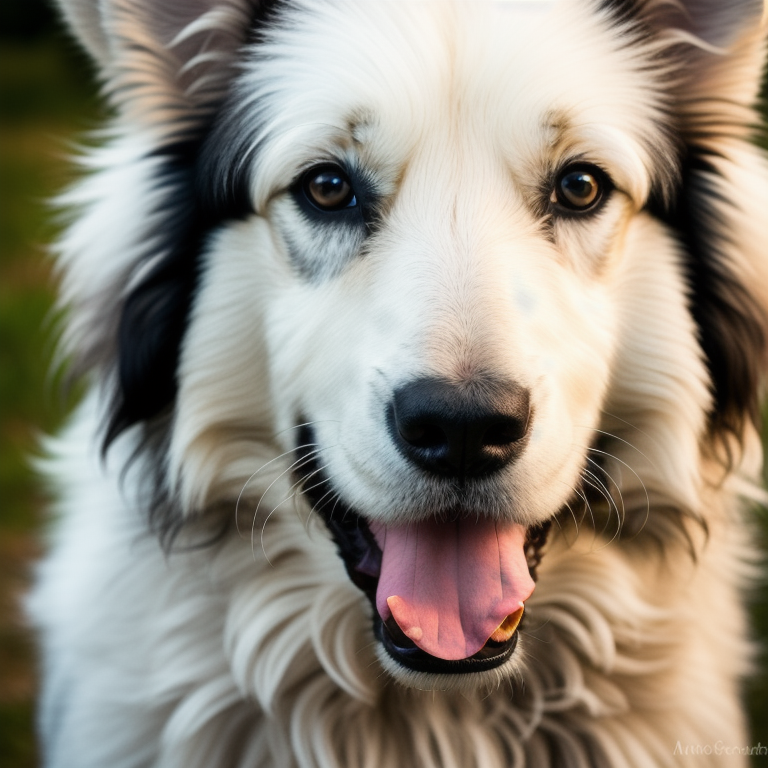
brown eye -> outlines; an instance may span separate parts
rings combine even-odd
[[[605,177],[602,171],[592,165],[576,168],[572,167],[568,168],[558,176],[555,187],[550,198],[551,202],[573,211],[584,212],[594,208],[604,196],[606,185],[604,181]]]
[[[355,206],[356,202],[354,191],[346,174],[336,166],[323,166],[325,167],[311,169],[304,177],[303,189],[308,199],[317,207],[324,211],[333,211]]]

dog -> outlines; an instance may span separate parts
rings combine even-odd
[[[633,768],[745,766],[749,742],[739,689],[754,654],[742,602],[757,567],[749,510],[761,500],[758,425],[768,339],[768,164],[752,141],[767,28],[762,0],[191,0],[59,0],[63,15],[96,64],[114,117],[82,160],[84,176],[62,199],[72,218],[59,243],[64,360],[89,389],[65,431],[48,443],[44,470],[57,498],[49,552],[40,565],[28,608],[42,640],[41,740],[48,768],[231,767],[268,768]]]

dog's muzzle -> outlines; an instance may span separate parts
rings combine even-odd
[[[518,525],[469,518],[458,511],[448,520],[433,519],[407,525],[388,525],[370,522],[329,491],[330,481],[317,461],[314,436],[310,427],[302,427],[297,451],[297,473],[309,502],[325,521],[352,582],[367,596],[373,608],[374,634],[392,659],[408,670],[437,674],[477,673],[498,667],[511,658],[517,645],[525,601],[531,594],[548,525],[526,529]]]

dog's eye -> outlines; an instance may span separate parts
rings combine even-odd
[[[550,202],[570,211],[579,212],[586,212],[595,208],[603,198],[608,186],[605,174],[597,167],[588,165],[568,166],[558,175],[555,186],[550,197]]]
[[[334,211],[352,207],[357,204],[356,197],[349,178],[342,169],[337,166],[328,165],[311,169],[303,176],[302,187],[309,201],[322,211]]]

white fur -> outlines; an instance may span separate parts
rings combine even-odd
[[[737,51],[709,52],[726,45],[703,20],[638,41],[587,2],[542,4],[294,0],[260,44],[245,44],[246,4],[191,2],[178,24],[151,4],[66,3],[67,16],[102,66],[118,111],[112,140],[86,160],[94,172],[65,198],[79,213],[60,244],[64,303],[71,309],[65,344],[93,370],[93,389],[52,449],[47,471],[59,498],[53,542],[29,606],[42,633],[44,685],[40,720],[48,768],[153,766],[422,768],[744,766],[741,755],[675,756],[675,744],[748,744],[737,689],[750,660],[740,596],[753,558],[741,497],[757,478],[762,453],[749,425],[727,473],[706,428],[714,397],[691,309],[682,248],[671,231],[643,210],[653,187],[670,188],[676,140],[665,128],[669,108],[694,132],[702,96],[732,99],[733,119],[746,127],[762,54],[758,17],[741,28]],[[312,513],[290,474],[300,417],[313,422],[320,462],[347,503],[373,521],[415,520],[446,503],[446,490],[408,465],[388,438],[383,413],[394,388],[419,375],[464,380],[486,369],[530,388],[535,416],[528,446],[522,456],[475,494],[476,511],[529,525],[557,516],[516,653],[500,671],[459,680],[406,672],[387,656],[371,634],[370,606],[348,579],[321,520]],[[154,150],[180,124],[192,123],[236,79],[237,108],[232,115],[256,214],[222,225],[206,240],[201,275],[181,353],[166,451],[147,453],[136,425],[98,456],[108,410],[119,303],[147,272],[138,260],[163,219]],[[726,195],[740,189],[725,248],[732,270],[763,309],[768,306],[767,226],[768,169],[739,136],[716,135]],[[287,188],[304,169],[338,157],[362,164],[376,179],[385,212],[374,235],[320,231],[301,215]],[[617,188],[598,216],[576,220],[541,214],[535,206],[548,170],[571,158],[586,158],[608,171]],[[173,552],[164,553],[147,523],[150,490],[144,481],[160,464],[167,491],[185,522]],[[594,460],[604,463],[611,485],[583,519],[571,508],[582,482],[599,487]],[[186,548],[215,519],[237,520],[238,526],[210,548]],[[696,76],[663,57],[682,36]]]

